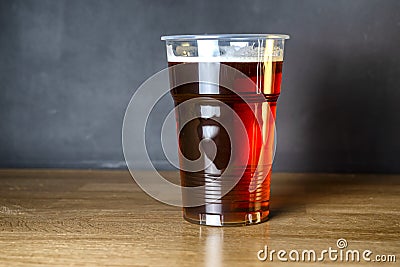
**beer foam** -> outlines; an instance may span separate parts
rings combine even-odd
[[[215,50],[210,53],[203,53],[203,55],[197,55],[198,50],[194,47],[182,47],[187,54],[178,55],[177,51],[180,47],[176,48],[176,50],[174,53],[172,46],[167,46],[167,58],[169,62],[182,62],[184,63],[209,62],[270,62],[283,61],[283,50],[280,49],[266,52],[265,48],[242,47],[244,48],[235,49],[232,47],[220,47],[220,50],[216,51]],[[190,55],[191,52],[194,55]]]
[[[283,61],[283,56],[267,58],[263,57],[258,58],[254,57],[227,57],[223,56],[211,57],[194,57],[176,56],[172,56],[168,55],[168,61],[171,62],[193,63],[200,62],[242,62],[246,63],[270,61],[276,62],[277,61]]]

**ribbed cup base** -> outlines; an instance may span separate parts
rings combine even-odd
[[[264,211],[258,210],[260,211],[242,212],[231,212],[223,214],[211,213],[200,213],[196,215],[192,212],[188,213],[185,209],[183,217],[186,221],[197,224],[201,225],[214,226],[242,226],[259,224],[268,220],[269,213],[269,209]]]

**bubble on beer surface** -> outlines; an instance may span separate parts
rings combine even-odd
[[[198,52],[197,47],[188,45],[184,45],[180,46],[177,46],[175,52],[176,50],[176,55],[179,56],[191,57],[199,55],[198,54]]]
[[[236,51],[237,51],[236,47],[231,46],[228,46],[224,47],[220,47],[221,56],[230,57],[236,56],[235,55]]]

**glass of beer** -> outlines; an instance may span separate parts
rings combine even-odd
[[[284,42],[290,36],[279,34],[225,34],[223,35],[185,35],[163,36],[166,46],[169,69],[170,91],[175,103],[175,115],[176,119],[180,168],[181,186],[187,188],[197,188],[197,191],[183,191],[183,216],[187,221],[203,225],[221,226],[258,224],[267,220],[269,215],[270,187],[271,168],[275,150],[275,127],[276,105],[281,88]]]

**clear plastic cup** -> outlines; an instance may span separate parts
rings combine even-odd
[[[275,149],[275,127],[276,105],[281,88],[284,42],[290,36],[279,34],[225,34],[223,35],[179,35],[162,37],[166,44],[171,90],[175,105],[179,150],[181,185],[187,187],[200,187],[197,193],[183,194],[183,215],[186,220],[193,223],[216,226],[257,224],[267,220],[269,213],[271,167]]]

